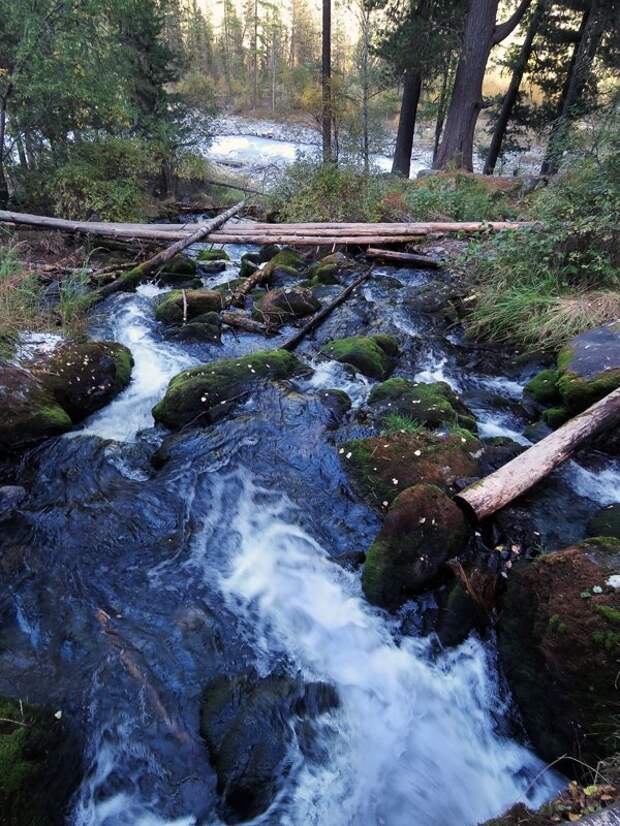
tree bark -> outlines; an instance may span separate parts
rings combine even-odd
[[[366,252],[366,257],[381,260],[394,261],[403,265],[410,265],[417,268],[440,269],[440,262],[433,258],[428,256],[417,254],[400,252],[369,247]]]
[[[508,504],[529,489],[565,461],[590,438],[620,423],[620,387],[545,438],[485,478],[458,494],[455,499],[480,521]]]
[[[453,81],[454,60],[452,55],[450,55],[446,69],[443,75],[435,127],[435,129],[432,164],[435,165],[443,129],[447,106],[448,88],[452,85]]]
[[[332,160],[332,105],[331,82],[331,0],[322,0],[322,138],[323,160],[326,164]]]
[[[581,37],[575,47],[575,51],[563,93],[557,119],[552,126],[547,147],[546,155],[541,167],[541,175],[554,174],[558,171],[564,144],[570,123],[574,115],[574,108],[583,94],[604,29],[604,0],[593,0],[589,10],[584,13],[581,30]]]
[[[452,96],[448,110],[445,131],[434,166],[440,169],[450,165],[473,172],[473,146],[475,126],[482,107],[482,85],[491,48],[509,35],[518,24],[531,0],[522,0],[514,14],[502,24],[496,24],[499,0],[471,0],[466,21],[462,51],[456,73]]]
[[[7,206],[9,197],[8,184],[6,176],[4,160],[5,156],[6,119],[7,107],[7,99],[6,95],[0,101],[0,208]]]
[[[488,155],[484,167],[484,175],[493,175],[499,157],[506,130],[509,122],[517,99],[521,83],[531,55],[534,41],[539,29],[549,0],[539,0],[528,26],[527,32],[516,62],[508,89],[504,97],[492,137]]]
[[[411,157],[417,113],[422,83],[421,73],[415,69],[411,69],[405,74],[395,150],[392,168],[392,173],[400,175],[406,178],[410,176]]]

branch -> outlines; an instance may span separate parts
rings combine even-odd
[[[530,5],[531,0],[522,0],[513,14],[509,19],[495,27],[492,39],[492,45],[497,45],[507,37],[517,26]]]

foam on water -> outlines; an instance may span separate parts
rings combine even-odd
[[[529,804],[538,805],[562,785],[529,750],[497,732],[508,706],[499,689],[491,651],[473,636],[457,649],[433,659],[428,639],[408,637],[396,645],[389,620],[383,613],[372,609],[361,596],[359,578],[332,562],[323,548],[299,526],[295,509],[283,496],[261,489],[246,471],[219,481],[229,489],[216,500],[227,503],[226,513],[211,512],[204,534],[193,551],[192,565],[202,566],[211,531],[225,519],[237,548],[229,571],[221,578],[221,589],[234,615],[243,619],[246,634],[263,665],[283,655],[307,678],[324,680],[336,686],[342,704],[320,734],[328,757],[324,765],[305,760],[276,822],[284,824],[326,824],[344,826],[360,823],[408,826],[414,821],[429,826],[477,824],[530,795]]]
[[[602,468],[598,470],[588,470],[575,461],[568,462],[560,471],[569,484],[579,495],[589,499],[603,506],[620,502],[620,460],[611,460]]]
[[[311,363],[314,372],[305,384],[308,388],[325,389],[338,389],[346,392],[350,399],[354,408],[360,407],[366,402],[371,390],[371,382],[361,373],[354,374],[353,370],[333,360],[323,360],[315,359]]]

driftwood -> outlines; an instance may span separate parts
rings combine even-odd
[[[459,493],[455,499],[480,521],[497,511],[525,492],[565,461],[588,440],[599,433],[620,423],[620,387],[612,392],[580,414],[485,478]]]
[[[366,252],[366,257],[375,259],[399,262],[405,264],[409,264],[414,267],[418,268],[439,269],[440,263],[435,259],[425,255],[399,252],[374,248],[369,247]]]
[[[359,286],[371,275],[372,268],[356,279],[336,296],[336,298],[320,310],[294,335],[281,345],[280,349],[290,350],[294,350],[307,334],[320,325],[325,318],[338,306],[344,302],[355,289]]]
[[[119,279],[103,286],[97,291],[95,300],[99,300],[121,290],[132,288],[152,272],[173,258],[190,245],[199,241],[243,208],[245,201],[241,201],[220,215],[198,226],[195,231],[174,243],[156,255],[132,269]]]
[[[227,311],[221,311],[220,316],[222,323],[230,327],[242,329],[247,332],[256,333],[263,335],[272,335],[275,331],[271,326],[254,320],[243,314]]]
[[[253,274],[247,277],[242,285],[236,290],[232,294],[226,302],[226,306],[237,305],[241,304],[254,287],[261,283],[270,274],[270,270],[264,266],[259,266]]]

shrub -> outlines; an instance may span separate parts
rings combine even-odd
[[[516,211],[510,201],[510,192],[503,187],[498,187],[498,181],[492,182],[467,173],[458,172],[432,175],[411,183],[407,188],[404,199],[407,208],[414,221],[452,220],[461,221],[507,220],[515,217]],[[515,189],[510,183],[508,189]]]

